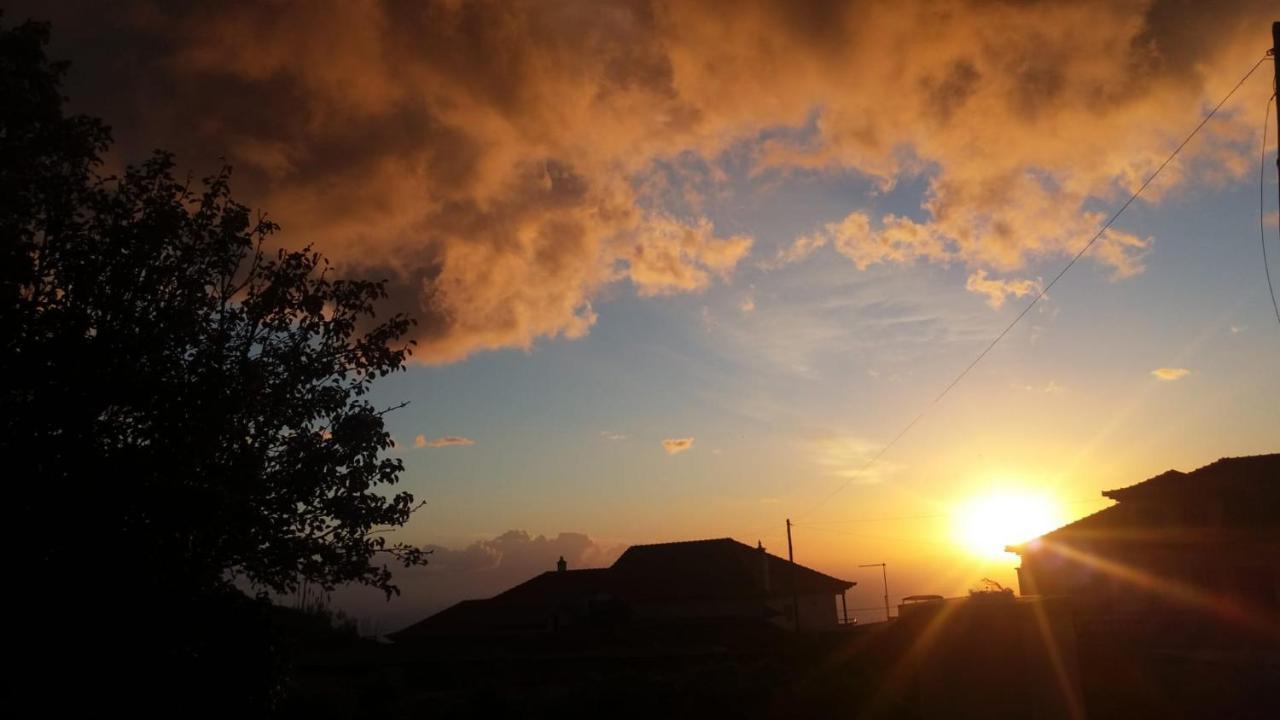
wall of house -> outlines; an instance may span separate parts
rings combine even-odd
[[[711,600],[696,599],[655,601],[639,603],[632,603],[632,618],[639,620],[673,621],[688,620],[723,619],[758,620],[763,619],[763,609],[759,598],[749,598],[741,599],[728,598]]]
[[[790,595],[765,598],[753,597],[737,599],[699,600],[672,600],[632,605],[633,619],[646,620],[684,620],[717,619],[756,620],[764,619],[764,611],[767,606],[776,614],[769,620],[780,627],[794,628],[794,621],[791,611],[792,599]],[[802,630],[828,630],[838,628],[838,599],[832,595],[799,595],[799,615]]]
[[[838,602],[837,596],[825,594],[803,595],[798,596],[800,628],[804,630],[830,630],[839,627]],[[792,599],[790,595],[769,597],[768,606],[778,613],[773,619],[774,624],[787,628],[794,628],[794,616],[791,611]]]
[[[1022,595],[1072,596],[1080,607],[1101,613],[1126,614],[1162,612],[1219,613],[1229,605],[1244,611],[1280,616],[1280,564],[1274,560],[1280,556],[1280,538],[1248,533],[1195,543],[1093,543],[1082,551],[1102,560],[1102,564],[1083,562],[1046,550],[1024,553],[1018,575]]]

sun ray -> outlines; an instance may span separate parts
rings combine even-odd
[[[1187,607],[1207,612],[1219,618],[1253,630],[1265,633],[1271,638],[1280,639],[1280,620],[1263,616],[1228,598],[1191,585],[1165,577],[1081,550],[1065,543],[1042,540],[1044,546],[1052,552],[1072,561],[1082,564],[1135,587],[1158,593],[1165,598]]]

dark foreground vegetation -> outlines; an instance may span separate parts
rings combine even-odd
[[[394,594],[390,564],[425,562],[422,551],[386,542],[383,532],[403,524],[415,507],[411,495],[391,492],[403,465],[384,453],[392,444],[379,409],[366,399],[372,381],[401,369],[411,349],[402,338],[414,321],[401,315],[378,316],[374,308],[385,296],[381,282],[339,278],[320,254],[277,247],[274,223],[232,199],[227,166],[201,181],[175,176],[175,160],[163,151],[115,175],[104,170],[112,135],[100,119],[67,113],[61,89],[66,67],[45,57],[49,27],[29,22],[0,29],[0,403],[0,457],[4,458],[6,529],[12,553],[9,651],[17,663],[15,684],[49,716],[76,704],[148,715],[263,714],[283,707],[292,660],[290,628],[265,598],[290,595],[304,584],[324,588],[359,582]]]
[[[565,632],[520,638],[448,639],[397,646],[366,642],[303,653],[296,667],[290,711],[310,718],[390,717],[558,717],[915,718],[1272,718],[1280,708],[1274,685],[1280,669],[1276,648],[1182,649],[1142,633],[1119,633],[1099,628],[1079,632],[1075,642],[1076,708],[1033,676],[1037,658],[1028,658],[1011,628],[958,624],[926,637],[919,624],[893,622],[820,635],[803,635],[765,626],[673,627],[621,632]]]

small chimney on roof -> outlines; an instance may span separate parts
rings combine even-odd
[[[761,541],[757,541],[757,549],[760,559],[760,575],[761,589],[765,595],[771,594],[771,586],[769,568],[769,559],[766,551]]]
[[[567,568],[567,562],[562,555],[556,563],[557,572],[561,573],[566,572]]]

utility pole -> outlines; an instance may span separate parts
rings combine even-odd
[[[889,597],[887,586],[887,577],[886,562],[879,563],[859,565],[860,568],[880,567],[882,570],[882,577],[884,585],[884,599],[886,614],[886,623],[891,619]]]
[[[792,524],[788,517],[786,524],[788,547],[789,572],[792,597],[793,625],[796,632],[800,631],[800,614],[798,602],[798,597],[796,585],[796,573],[792,542],[792,536],[791,532]]]

